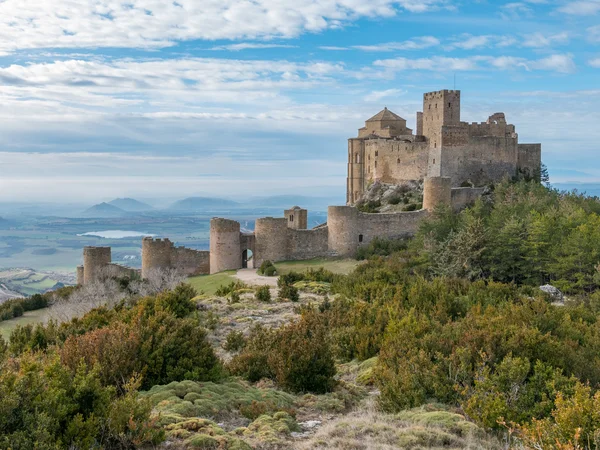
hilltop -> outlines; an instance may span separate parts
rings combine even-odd
[[[128,212],[120,208],[105,202],[98,204],[93,206],[84,211],[82,214],[83,217],[96,217],[100,218],[105,217],[124,217],[128,215]]]
[[[145,203],[132,198],[117,198],[107,203],[125,211],[132,212],[137,212],[150,211],[154,209],[153,207]]]

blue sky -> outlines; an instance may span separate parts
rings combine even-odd
[[[117,196],[176,197],[205,194],[225,197],[291,193],[344,196],[346,169],[346,138],[354,136],[364,120],[386,106],[407,119],[412,128],[424,92],[455,87],[462,90],[462,120],[481,121],[501,110],[517,128],[521,142],[543,142],[543,157],[554,182],[600,182],[600,7],[600,0],[459,1],[451,0],[293,0],[127,0],[4,0],[0,5],[0,200],[96,201]]]

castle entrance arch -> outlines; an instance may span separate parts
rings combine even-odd
[[[242,268],[254,268],[254,262],[253,253],[251,249],[244,249],[242,253]]]

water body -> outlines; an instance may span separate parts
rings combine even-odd
[[[104,231],[95,231],[79,234],[76,236],[91,236],[103,238],[108,239],[119,239],[139,237],[149,236],[153,237],[157,235],[141,232],[135,231],[113,230],[106,230]]]

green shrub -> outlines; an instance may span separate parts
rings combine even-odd
[[[279,289],[278,298],[281,300],[288,300],[293,302],[297,302],[300,298],[298,289],[295,286],[291,285],[285,285]]]
[[[379,200],[373,200],[357,204],[357,209],[362,212],[367,213],[377,213],[379,208],[381,207],[381,201]]]
[[[226,351],[233,352],[237,352],[243,349],[246,344],[246,340],[243,333],[238,331],[232,330],[227,336],[224,345],[223,343],[223,347]]]
[[[270,290],[269,286],[265,285],[264,286],[260,286],[256,288],[255,293],[255,297],[257,301],[263,302],[267,302],[267,303],[271,301],[271,297]]]
[[[408,249],[407,239],[402,238],[396,239],[387,239],[376,237],[370,241],[368,245],[364,245],[358,248],[356,255],[356,260],[363,260],[368,259],[374,256],[388,256],[393,253]]]
[[[225,297],[235,291],[248,288],[247,284],[240,280],[235,280],[237,281],[233,281],[227,285],[223,285],[216,290],[216,295],[221,297]]]
[[[298,321],[275,330],[268,330],[262,327],[256,327],[252,330],[245,347],[240,354],[234,357],[229,365],[230,371],[234,374],[243,376],[253,382],[263,378],[270,378],[276,380],[283,387],[294,392],[302,392],[306,391],[319,393],[328,392],[335,386],[334,378],[336,371],[327,328],[324,322],[312,312],[305,315]]]
[[[277,273],[276,268],[273,263],[269,260],[265,260],[261,265],[257,272],[260,275],[271,276],[273,276]]]
[[[297,282],[303,280],[304,278],[303,274],[294,271],[288,272],[290,273],[279,275],[277,284],[279,288],[286,286],[292,285]]]
[[[387,200],[390,205],[396,205],[400,203],[402,201],[403,197],[402,195],[393,195]]]
[[[403,211],[415,211],[419,209],[421,209],[419,205],[414,203],[411,203],[409,204],[403,208]]]
[[[232,304],[238,303],[242,300],[238,291],[234,291],[230,293],[229,299],[229,303]]]

